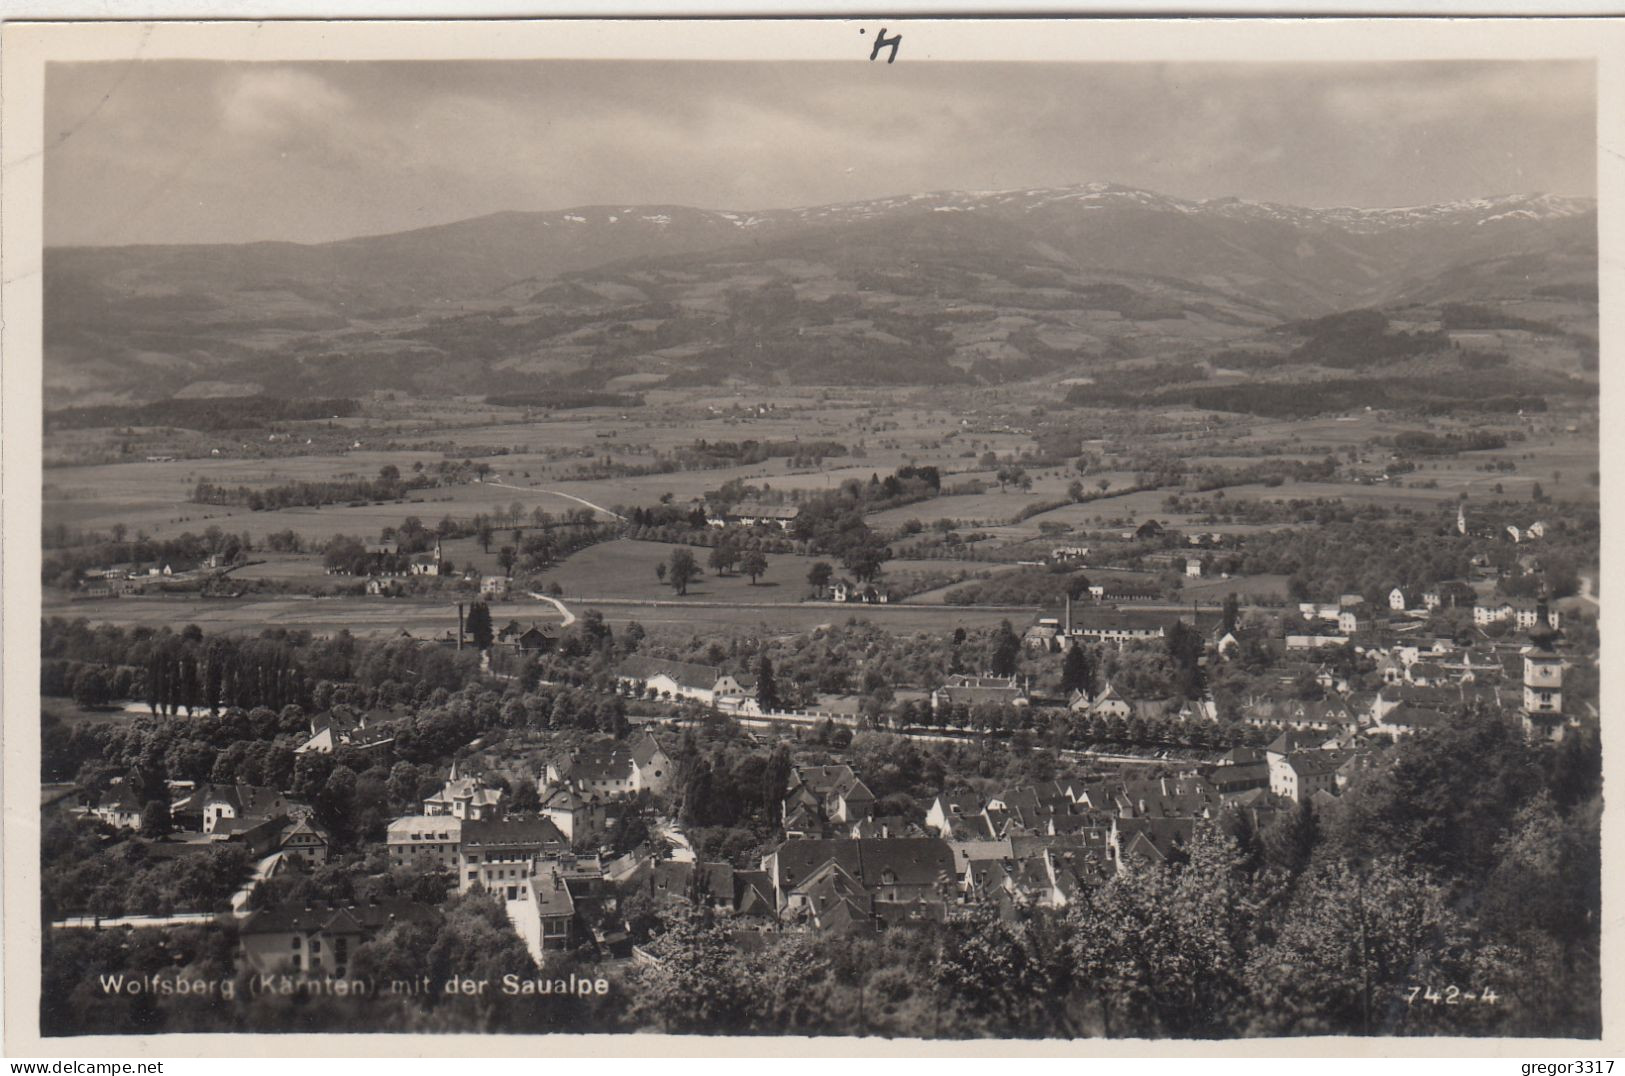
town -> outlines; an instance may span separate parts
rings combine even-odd
[[[1331,62],[1310,21],[1227,28],[1314,48],[1214,47],[1200,64],[1098,52],[931,63],[915,22],[895,64],[842,24],[851,64],[750,59],[278,60],[270,36],[253,38],[254,62],[174,59],[156,43],[126,63],[53,63],[45,103],[46,249],[14,286],[40,288],[43,350],[38,520],[22,538],[23,637],[39,628],[39,818],[5,848],[39,883],[40,1007],[16,1022],[55,1042],[284,1034],[449,1035],[764,1036],[784,1055],[806,1038],[1056,1040],[1132,1053],[1148,1041],[1379,1038],[1602,1040],[1602,451],[1596,36],[1575,49],[1527,19],[1504,28],[1517,63],[1480,59]],[[536,1055],[616,1049],[595,1037],[520,1045]]]
[[[1594,516],[1500,504],[1405,517],[1427,569],[1334,595],[1322,580],[1240,599],[1272,534],[1150,519],[1005,554],[982,585],[1020,578],[1040,595],[1024,618],[1002,603],[992,624],[933,629],[925,612],[952,615],[952,598],[889,624],[835,612],[843,606],[912,608],[887,582],[899,542],[840,512],[875,490],[936,495],[937,472],[912,466],[887,479],[765,508],[740,487],[687,506],[616,507],[615,521],[524,519],[565,549],[665,548],[647,584],[673,595],[740,573],[772,578],[778,560],[810,565],[792,608],[826,610],[827,620],[803,631],[641,625],[627,604],[584,605],[545,583],[573,554],[456,570],[448,545],[483,546],[478,518],[466,539],[410,521],[372,541],[329,541],[323,576],[368,582],[360,601],[400,602],[370,585],[403,580],[446,596],[411,615],[440,617],[443,629],[207,631],[50,618],[44,626],[44,893],[52,950],[67,954],[122,936],[119,974],[242,979],[344,983],[352,1004],[476,1005],[490,1026],[737,1027],[759,1018],[741,997],[712,1018],[651,1007],[710,959],[739,969],[833,934],[880,948],[936,946],[929,1006],[912,983],[862,1011],[860,1030],[912,1034],[981,942],[1018,951],[1041,921],[1068,925],[1127,900],[1148,931],[1174,910],[1139,901],[1235,901],[1213,915],[1261,915],[1225,887],[1241,877],[1290,917],[1313,864],[1331,855],[1392,856],[1395,828],[1434,815],[1445,829],[1415,835],[1454,870],[1494,849],[1460,847],[1493,814],[1517,836],[1581,824],[1599,781]],[[146,580],[210,590],[258,557],[252,537],[167,540],[111,537],[94,547],[129,559],[76,571],[75,603],[132,601]],[[1153,1004],[1097,997],[1072,989],[1076,1034],[1172,1031]],[[87,984],[64,985],[46,1019],[150,1021]],[[1049,1010],[990,1011],[967,979],[951,1010],[969,1028],[1021,1034]],[[243,1018],[169,990],[165,1026],[208,1027]],[[283,1013],[288,1028],[343,1026],[366,1015],[330,1008]],[[853,1011],[832,1000],[807,1026],[851,1033]],[[1219,600],[1179,602],[1184,584],[1212,579]],[[1191,875],[1217,871],[1213,893],[1176,891]],[[1326,1016],[1282,1030],[1351,1030]],[[524,1014],[511,1005],[546,997],[556,1009]],[[1516,988],[1486,981],[1512,1007]],[[1151,998],[1168,984],[1149,966]]]

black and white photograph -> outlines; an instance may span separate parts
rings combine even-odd
[[[8,345],[6,378],[29,377],[35,441],[8,429],[5,455],[32,455],[32,517],[6,523],[9,702],[6,866],[39,962],[6,1018],[57,1053],[82,1038],[235,1035],[274,1056],[280,1037],[616,1035],[1090,1043],[1362,1038],[1591,1041],[1604,1037],[1601,340],[1610,305],[1599,253],[1599,59],[1512,26],[1485,26],[1479,55],[1429,54],[1333,23],[1274,28],[1271,47],[1067,52],[1061,26],[1001,23],[984,59],[939,56],[933,22],[816,23],[809,57],[586,54],[507,50],[412,53],[143,52],[41,63],[33,287],[36,346]],[[691,24],[687,40],[750,35],[751,24]]]

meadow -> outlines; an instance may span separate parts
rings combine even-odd
[[[1215,524],[1164,509],[1169,494],[1214,496],[1170,488],[1113,494],[1013,521],[1034,504],[1064,500],[1074,480],[1096,495],[1102,478],[1119,490],[1137,481],[1123,453],[1173,456],[1197,467],[1245,468],[1267,458],[1313,460],[1331,453],[1369,473],[1383,468],[1393,434],[1404,429],[1446,434],[1484,428],[1514,435],[1507,448],[1418,459],[1418,469],[1389,482],[1258,482],[1222,490],[1228,502],[1328,499],[1448,512],[1457,500],[1530,499],[1530,522],[1543,513],[1531,500],[1536,482],[1549,497],[1595,501],[1597,462],[1594,415],[1548,413],[1474,420],[1359,413],[1289,422],[1171,409],[1155,412],[1080,411],[1043,417],[1054,399],[1041,384],[965,391],[786,388],[746,394],[713,389],[649,390],[643,407],[544,411],[490,405],[468,398],[422,400],[376,393],[358,418],[301,424],[315,433],[308,454],[267,455],[262,445],[225,440],[222,456],[147,463],[133,447],[134,462],[51,466],[44,473],[44,524],[163,537],[215,527],[254,539],[256,563],[235,570],[234,578],[324,589],[333,583],[314,548],[337,533],[369,540],[413,515],[426,524],[542,509],[555,516],[590,508],[601,521],[618,508],[699,502],[728,482],[814,494],[913,464],[939,467],[945,489],[980,480],[983,492],[952,494],[869,514],[868,525],[885,534],[918,520],[928,541],[938,519],[987,536],[976,548],[999,560],[892,560],[884,577],[900,594],[945,576],[985,576],[1092,531],[1128,530],[1146,520],[1240,536],[1266,528],[1256,524]],[[794,631],[855,616],[901,630],[995,623],[1010,613],[942,606],[943,584],[887,608],[808,603],[807,571],[818,557],[769,553],[767,573],[753,586],[744,574],[717,575],[706,567],[707,548],[691,549],[704,572],[680,599],[655,574],[674,546],[622,538],[587,548],[525,582],[527,589],[558,587],[576,612],[596,604],[612,622],[642,621],[673,625],[756,625],[765,631]],[[279,626],[439,634],[455,623],[452,586],[425,580],[435,598],[253,596],[233,600],[164,595],[81,603],[48,593],[46,612],[155,625],[189,623],[240,630]],[[197,481],[232,487],[375,476],[388,465],[407,475],[465,454],[489,465],[484,478],[414,492],[409,500],[262,511],[190,503]],[[815,465],[778,456],[759,463],[645,475],[613,474],[696,444],[747,441],[837,441],[850,451]],[[1015,460],[1034,449],[1033,428],[1059,418],[1084,434],[1081,447],[1105,461],[1105,469],[1080,475],[1072,466],[1025,466],[1031,488],[1000,487],[985,453]],[[1284,579],[1187,580],[1186,597],[1215,602],[1231,591],[1269,601],[1284,592]],[[473,537],[447,540],[444,554],[460,570],[499,573],[498,552],[513,536],[499,526],[487,551]],[[495,616],[558,619],[552,607],[525,598],[500,605]],[[264,538],[292,530],[308,546],[305,554],[268,553]],[[96,431],[105,445],[141,431]],[[92,434],[72,431],[79,449]]]

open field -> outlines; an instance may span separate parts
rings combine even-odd
[[[254,553],[255,562],[232,570],[229,578],[239,581],[265,580],[284,583],[311,584],[358,581],[327,575],[322,556],[315,554],[292,554],[262,552]]]
[[[1186,579],[1180,593],[1187,600],[1215,601],[1222,602],[1228,594],[1235,593],[1242,602],[1252,599],[1286,599],[1288,592],[1288,577],[1281,575],[1258,575],[1254,576],[1238,576],[1227,579],[1218,578]]]
[[[266,627],[308,630],[322,635],[345,629],[356,635],[392,634],[403,629],[420,638],[434,638],[456,629],[455,602],[407,598],[357,597],[344,598],[200,599],[146,596],[96,601],[46,600],[41,613],[46,617],[84,618],[93,623],[177,628],[194,623],[209,633],[257,634]],[[760,628],[764,632],[796,632],[855,619],[898,632],[940,631],[996,625],[1002,619],[1021,620],[1021,612],[1008,610],[894,605],[783,604],[702,604],[700,600],[668,599],[662,600],[567,604],[578,615],[595,608],[617,627],[635,621],[645,625],[692,626],[696,631],[727,626]],[[525,598],[491,603],[493,621],[499,625],[512,621],[558,624],[561,618],[549,603]]]
[[[788,389],[760,397],[709,390],[651,392],[644,408],[535,413],[462,399],[369,401],[362,418],[288,425],[344,429],[344,450],[304,456],[232,458],[262,447],[224,441],[221,458],[49,467],[44,476],[45,525],[106,529],[116,523],[158,538],[215,526],[256,538],[289,528],[312,542],[341,532],[366,538],[412,514],[431,522],[447,515],[464,519],[514,504],[560,514],[581,508],[580,500],[605,507],[653,504],[665,495],[686,504],[733,480],[779,490],[824,491],[914,462],[938,466],[947,486],[976,477],[990,487],[982,494],[945,497],[872,514],[870,524],[882,528],[946,518],[980,528],[1003,523],[1036,501],[1061,499],[1074,479],[1093,491],[1102,477],[1120,488],[1133,482],[1132,472],[1110,469],[1079,476],[1068,467],[1027,468],[1033,488],[998,490],[993,472],[978,461],[985,451],[1016,457],[1034,446],[1031,437],[979,412],[992,399],[1014,408],[1022,392],[999,390],[958,401],[933,399],[924,391],[904,392],[880,411],[878,396],[858,390]],[[1448,433],[1485,427],[1521,435],[1506,448],[1419,461],[1420,467],[1398,484],[1289,483],[1275,487],[1234,487],[1225,496],[1272,499],[1337,497],[1356,502],[1415,504],[1492,496],[1525,497],[1537,481],[1550,497],[1589,500],[1597,496],[1595,422],[1583,415],[1501,416],[1478,428],[1461,419],[1427,419],[1372,412],[1288,422],[1169,411],[1158,416],[1213,431],[1199,451],[1186,448],[1185,434],[1146,435],[1136,446],[1182,456],[1192,464],[1240,467],[1264,458],[1248,452],[1266,448],[1279,459],[1302,459],[1355,450],[1368,468],[1379,468],[1388,451],[1375,442],[1404,430]],[[488,481],[421,491],[413,501],[262,512],[189,503],[196,482],[257,487],[288,482],[374,476],[388,463],[405,472],[462,457],[457,446],[507,453],[478,456],[493,469]],[[703,442],[834,440],[849,447],[850,456],[826,458],[822,467],[793,466],[786,457],[740,466],[639,476],[579,477],[582,467],[650,465],[654,455]],[[1162,491],[1112,497],[1047,513],[1000,537],[1035,535],[1038,521],[1088,527],[1110,518],[1161,518]],[[114,430],[75,430],[74,440],[116,439]],[[1111,421],[1112,412],[1077,412],[1074,422]],[[1515,465],[1511,473],[1481,469],[1498,460]],[[1110,439],[1083,439],[1098,452]],[[1230,447],[1215,452],[1214,436]],[[1409,488],[1434,481],[1437,489]]]
[[[357,634],[393,633],[404,629],[419,637],[434,637],[456,629],[456,598],[434,599],[389,598],[376,596],[209,599],[175,596],[138,596],[90,601],[64,601],[48,595],[41,610],[44,617],[84,618],[94,623],[178,628],[194,623],[208,632],[255,634],[267,627],[308,630],[325,635],[342,629]],[[511,619],[557,624],[561,618],[551,604],[526,598],[491,603],[493,621],[500,625]]]
[[[563,590],[565,600],[605,598],[656,600],[674,599],[674,590],[656,576],[656,566],[668,562],[675,549],[687,548],[705,573],[688,586],[687,597],[695,600],[777,604],[798,602],[807,595],[806,575],[816,559],[788,554],[768,554],[768,571],[755,586],[741,573],[720,576],[705,566],[710,549],[622,539],[596,544],[575,554],[539,577],[542,588],[557,583]]]
[[[1119,488],[1133,483],[1133,475],[1126,472],[1105,472],[1083,476],[1061,469],[1050,469],[1035,475],[1031,491],[1012,486],[1002,490],[998,488],[994,471],[979,471],[944,479],[945,486],[972,476],[981,479],[988,488],[981,494],[944,495],[930,500],[870,514],[866,519],[870,525],[878,528],[897,527],[911,520],[920,520],[928,525],[939,519],[952,519],[962,528],[1003,524],[1034,503],[1064,499],[1071,481],[1081,481],[1090,492],[1097,492],[1096,483],[1103,477]]]
[[[1059,523],[1074,531],[1126,529],[1153,517],[1171,526],[1244,535],[1267,527],[1203,522],[1203,517],[1166,512],[1164,502],[1173,489],[1128,493],[1061,507],[1017,523],[1004,523],[1035,502],[1062,499],[1073,480],[1094,492],[1102,477],[1118,489],[1134,483],[1128,452],[1179,457],[1191,464],[1243,468],[1266,458],[1314,459],[1332,451],[1368,470],[1380,468],[1389,450],[1376,442],[1405,429],[1449,434],[1479,428],[1519,434],[1506,448],[1419,460],[1419,469],[1396,482],[1251,484],[1224,489],[1224,501],[1279,501],[1322,498],[1448,512],[1464,491],[1469,501],[1529,498],[1536,481],[1553,498],[1595,499],[1595,420],[1581,413],[1460,419],[1362,413],[1293,422],[1172,409],[1134,414],[1106,411],[1050,412],[1047,420],[1068,423],[1108,469],[1079,476],[1071,466],[1027,467],[1032,489],[999,488],[983,453],[1014,459],[1035,449],[1033,416],[1052,403],[1041,386],[957,392],[775,389],[749,394],[710,389],[650,391],[644,408],[533,412],[465,399],[370,398],[360,418],[308,424],[347,446],[306,456],[231,458],[241,446],[224,445],[222,458],[50,467],[43,487],[45,524],[106,530],[117,524],[158,537],[217,527],[255,539],[289,529],[313,546],[338,533],[369,540],[412,515],[426,523],[541,508],[557,516],[593,504],[603,509],[697,500],[731,481],[773,490],[825,491],[912,463],[937,466],[948,486],[975,478],[988,485],[983,493],[946,496],[869,515],[868,524],[882,530],[945,518],[989,536],[981,551],[1034,542],[1006,555],[1034,559],[1047,550],[1040,526]],[[942,585],[891,607],[805,605],[807,572],[816,558],[769,553],[767,574],[754,587],[744,575],[717,576],[707,568],[681,600],[654,573],[674,546],[618,539],[582,550],[531,582],[534,587],[560,586],[573,610],[598,599],[607,618],[694,626],[759,625],[765,630],[793,631],[854,616],[902,629],[996,622],[1010,612],[943,607]],[[251,632],[267,625],[438,634],[454,624],[453,589],[432,598],[199,599],[176,595],[74,603],[54,593],[45,612],[126,623],[185,624]],[[375,475],[388,464],[407,474],[461,457],[460,449],[490,465],[486,479],[417,492],[409,501],[262,511],[190,504],[196,482],[252,486]],[[814,466],[780,457],[753,464],[640,476],[569,477],[610,462],[636,468],[694,444],[751,441],[838,441],[851,451]],[[269,554],[262,549],[233,578],[300,584],[329,584],[319,554]],[[920,577],[1002,571],[1000,562],[895,560],[886,565],[885,578],[901,591]],[[1190,580],[1185,595],[1214,603],[1233,590],[1244,597],[1270,598],[1284,593],[1284,579]],[[473,538],[447,541],[444,554],[458,567],[497,573],[497,552],[513,538],[499,528],[487,554]],[[557,620],[557,611],[524,598],[497,606],[493,615]],[[74,431],[76,439],[117,440],[117,431]],[[1512,463],[1514,471],[1483,470],[1497,461]],[[703,569],[709,550],[690,547]]]

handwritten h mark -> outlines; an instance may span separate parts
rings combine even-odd
[[[887,62],[889,64],[895,61],[901,38],[900,34],[890,37],[886,37],[886,30],[883,26],[879,31],[872,47],[870,58],[871,63],[876,59],[880,50],[884,47],[889,47],[890,51]]]

